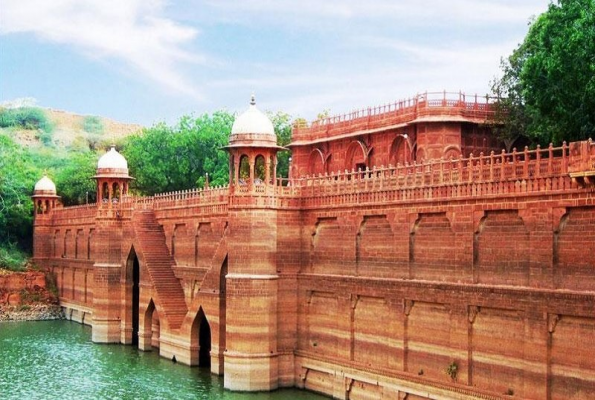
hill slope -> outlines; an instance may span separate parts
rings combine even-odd
[[[141,125],[123,123],[102,117],[80,115],[61,110],[47,109],[42,109],[53,127],[51,133],[45,134],[39,130],[24,129],[19,127],[5,128],[0,128],[0,132],[5,131],[19,144],[26,147],[35,147],[45,144],[51,144],[59,148],[68,148],[88,146],[94,149],[98,143],[115,141],[144,129]]]

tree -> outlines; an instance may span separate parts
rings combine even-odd
[[[9,243],[19,243],[23,249],[27,249],[31,246],[32,229],[33,203],[30,196],[35,183],[41,176],[40,171],[35,168],[27,152],[5,135],[0,135],[0,246],[4,246]]]
[[[197,118],[186,116],[181,117],[177,125],[173,127],[161,123],[144,130],[139,134],[131,136],[126,140],[122,152],[128,161],[132,175],[136,178],[132,185],[135,190],[145,195],[189,189],[204,186],[208,172],[211,185],[225,185],[228,181],[228,159],[227,152],[221,148],[227,144],[234,116],[223,110],[209,115],[205,114]]]
[[[60,194],[62,203],[66,206],[84,204],[87,200],[91,203],[96,201],[96,183],[92,178],[95,174],[98,157],[96,153],[89,151],[82,153],[69,153],[66,160],[66,164],[58,170],[55,183]]]
[[[558,144],[563,140],[582,140],[592,136],[595,130],[595,0],[559,0],[550,4],[547,11],[539,16],[531,25],[528,33],[524,40],[503,65],[503,77],[496,81],[493,87],[494,93],[511,97],[502,106],[508,110],[508,116],[504,119],[510,126],[508,136],[515,133],[524,134],[536,141],[545,144],[552,142]]]
[[[291,142],[292,128],[293,124],[292,124],[290,115],[281,111],[275,113],[267,112],[268,116],[273,124],[274,129],[277,136],[277,145],[285,147]],[[277,152],[277,175],[287,179],[289,170],[289,160],[291,156],[291,150]]]
[[[548,11],[540,16],[531,27],[523,45],[527,56],[519,76],[523,84],[523,95],[526,101],[527,111],[531,119],[529,128],[530,134],[535,135],[539,132],[549,140],[558,143],[564,140],[580,140],[589,137],[595,129],[595,2],[591,0],[561,0],[556,4],[550,4]]]
[[[501,67],[503,74],[501,78],[495,80],[492,84],[492,91],[498,100],[494,105],[496,111],[494,122],[492,128],[505,145],[507,152],[511,151],[514,144],[521,136],[526,136],[528,121],[524,99],[522,95],[522,86],[519,77],[519,72],[525,58],[525,54],[522,49],[518,49],[507,59],[501,60]]]

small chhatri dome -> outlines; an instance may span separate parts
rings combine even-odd
[[[112,145],[110,150],[100,158],[97,164],[97,170],[95,178],[102,177],[115,177],[130,178],[129,173],[127,160],[115,149],[115,145]]]
[[[126,159],[115,149],[115,145],[112,145],[110,150],[99,159],[97,166],[98,169],[108,168],[117,169],[128,169],[128,165]]]
[[[270,119],[256,107],[255,97],[252,94],[249,109],[237,117],[233,124],[230,137],[228,148],[233,147],[277,147],[277,140],[273,125]]]
[[[35,185],[34,188],[34,196],[56,196],[56,187],[53,181],[45,174]]]

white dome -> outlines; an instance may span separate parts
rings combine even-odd
[[[248,110],[243,113],[234,121],[231,132],[232,135],[241,134],[262,134],[275,136],[274,128],[272,123],[266,115],[256,108],[254,96],[253,95]]]
[[[35,192],[43,192],[47,194],[56,194],[56,187],[52,180],[46,175],[45,175],[35,184],[34,191]]]
[[[116,150],[114,145],[112,145],[111,149],[98,160],[97,169],[122,169],[128,170],[128,165],[126,159],[118,152]]]

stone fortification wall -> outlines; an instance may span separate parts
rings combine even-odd
[[[145,350],[157,345],[161,355],[189,365],[199,364],[202,322],[207,319],[211,335],[210,349],[211,371],[227,375],[227,386],[245,391],[294,385],[341,398],[500,398],[510,396],[540,399],[591,398],[595,392],[595,366],[591,343],[595,329],[595,258],[589,250],[595,238],[595,202],[591,177],[595,169],[595,146],[589,141],[553,148],[518,151],[337,173],[277,181],[277,185],[255,185],[187,191],[144,198],[129,197],[111,206],[58,209],[36,221],[36,258],[56,274],[63,306],[96,317],[96,341],[118,340],[130,344],[133,328],[132,297],[134,257],[140,262],[139,345]],[[177,326],[166,319],[177,314],[171,310],[174,286],[180,289],[186,313]],[[176,285],[160,286],[159,277],[176,278]],[[143,243],[142,232],[152,229],[152,242]]]

